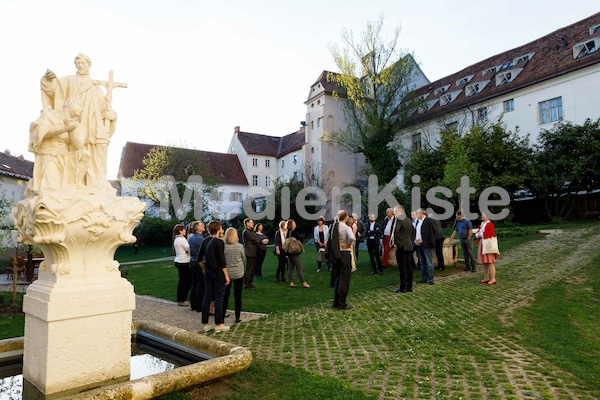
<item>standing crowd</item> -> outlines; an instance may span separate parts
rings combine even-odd
[[[330,284],[334,291],[332,308],[347,310],[354,308],[347,301],[352,272],[356,271],[360,243],[365,240],[373,275],[383,275],[384,269],[396,264],[399,274],[399,286],[394,293],[409,293],[413,291],[413,269],[421,273],[416,283],[434,285],[433,253],[437,254],[437,270],[444,270],[443,246],[445,239],[440,221],[420,207],[408,217],[402,205],[387,209],[383,223],[378,222],[373,213],[365,224],[355,215],[340,209],[331,225],[327,225],[324,217],[319,217],[313,231],[314,244],[316,249],[316,272],[321,272],[324,263],[331,275]],[[269,240],[263,232],[263,225],[247,218],[240,236],[235,228],[224,229],[220,221],[211,221],[206,228],[200,220],[189,224],[189,231],[180,223],[173,228],[174,263],[179,275],[177,290],[178,305],[200,313],[204,331],[226,331],[231,328],[224,324],[231,290],[233,286],[235,323],[241,322],[242,290],[255,290],[254,278],[263,276],[262,266],[266,257]],[[495,261],[499,255],[493,223],[483,213],[481,226],[475,231],[471,222],[458,211],[449,243],[458,235],[465,262],[465,271],[476,272],[476,263],[483,264],[484,279],[479,283],[489,285],[496,285]],[[276,283],[288,283],[290,288],[312,288],[305,278],[300,256],[305,250],[294,219],[279,222],[274,238],[274,253],[277,258]],[[476,260],[473,254],[473,236],[479,240]],[[210,316],[214,316],[214,326],[209,324]]]

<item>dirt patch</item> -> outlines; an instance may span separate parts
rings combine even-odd
[[[509,319],[517,308],[529,307],[535,300],[534,296],[527,296],[521,300],[512,304],[503,311],[498,317],[502,324],[506,326],[512,326],[513,322]]]
[[[210,384],[198,387],[196,387],[185,393],[193,399],[204,400],[210,400],[228,395],[234,394],[236,392],[224,381],[218,381]]]
[[[24,314],[19,306],[15,306],[8,304],[0,304],[0,315],[9,316],[23,316]]]

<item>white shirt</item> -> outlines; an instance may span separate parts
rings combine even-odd
[[[389,219],[384,229],[384,236],[390,236],[391,234],[391,230],[393,222],[393,218],[392,218],[390,219]]]
[[[345,250],[341,248],[345,245],[352,245],[355,241],[355,237],[353,232],[351,228],[342,222],[338,222],[339,242],[341,251],[351,251],[352,248]]]
[[[375,222],[370,222],[370,226],[369,231],[373,231],[375,228]]]
[[[176,255],[174,261],[175,262],[184,264],[185,263],[189,263],[191,260],[190,251],[190,247],[188,242],[185,238],[181,236],[177,236],[174,241],[173,245],[175,250]]]
[[[423,219],[419,219],[415,220],[417,221],[415,242],[422,240],[422,228],[423,222],[425,218],[421,218]]]

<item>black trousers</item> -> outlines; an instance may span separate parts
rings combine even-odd
[[[399,271],[400,279],[400,290],[405,290],[412,289],[413,281],[413,268],[412,264],[414,263],[413,252],[412,250],[408,251],[397,249],[396,252],[396,259]]]
[[[276,274],[276,279],[278,279],[285,280],[285,276],[287,269],[288,263],[286,254],[281,250],[280,249],[280,254],[276,257],[278,257],[278,264]]]
[[[257,258],[256,267],[255,266],[254,276],[257,276],[262,277],[262,268],[264,260],[266,256],[266,250],[259,250]]]
[[[371,265],[374,272],[380,271],[381,272],[383,271],[382,266],[380,254],[380,245],[378,240],[367,239],[367,247]]]
[[[201,320],[203,324],[207,324],[209,319],[210,305],[214,298],[214,304],[215,312],[214,310],[215,325],[219,325],[223,323],[223,304],[225,289],[225,280],[221,279],[215,280],[205,279],[205,294],[202,305],[202,313]]]
[[[204,274],[197,261],[192,260],[191,263],[192,279],[192,283],[190,293],[190,304],[192,310],[201,311],[203,298],[204,298],[205,289]]]
[[[349,287],[351,275],[352,261],[351,259],[352,255],[349,251],[341,251],[342,258],[335,263],[333,269],[336,270],[337,277],[335,282],[334,293],[333,307],[344,308],[347,306],[347,296],[349,291]]]
[[[437,266],[439,270],[443,270],[445,269],[443,253],[443,243],[445,239],[444,238],[440,238],[435,240],[435,247],[436,257],[438,261],[438,266]]]
[[[190,263],[180,263],[174,262],[175,265],[178,271],[177,301],[178,302],[183,302],[187,301],[188,294],[190,290],[192,283],[192,274],[190,266]]]
[[[240,319],[242,304],[242,295],[243,281],[243,277],[237,279],[231,280],[230,284],[225,287],[225,291],[223,303],[223,320],[225,317],[226,311],[228,307],[228,301],[230,296],[231,288],[233,285],[234,293],[234,297],[235,315],[236,321]]]
[[[246,270],[244,277],[244,286],[247,287],[252,287],[253,283],[254,273],[257,261],[257,257],[253,257],[247,257],[247,261]]]

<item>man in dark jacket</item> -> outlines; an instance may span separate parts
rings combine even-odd
[[[369,222],[367,222],[365,235],[367,243],[367,247],[373,272],[372,270],[371,276],[379,272],[380,275],[383,274],[382,264],[380,254],[381,226],[381,224],[375,220],[375,215],[370,213],[369,218]]]
[[[254,272],[257,261],[259,241],[257,237],[253,231],[254,227],[254,221],[248,218],[244,220],[245,228],[242,233],[242,239],[245,250],[245,253],[247,261],[246,271],[244,277],[244,285],[245,289],[253,289],[257,288],[253,284]]]
[[[428,218],[423,208],[419,208],[417,211],[417,219],[415,236],[415,240],[421,273],[421,279],[420,283],[427,283],[433,286],[434,282],[433,252],[435,245],[435,233],[434,226],[431,219]]]
[[[435,234],[435,251],[437,262],[437,269],[441,271],[445,269],[443,253],[443,244],[445,239],[442,228],[441,222],[439,219],[433,218],[433,214],[429,214],[429,218],[430,218],[434,226]]]
[[[412,292],[413,274],[413,270],[410,258],[412,257],[415,238],[415,233],[411,219],[406,216],[403,206],[396,206],[394,209],[396,219],[391,240],[392,245],[396,250],[396,257],[400,278],[400,287],[393,292],[399,293]]]

